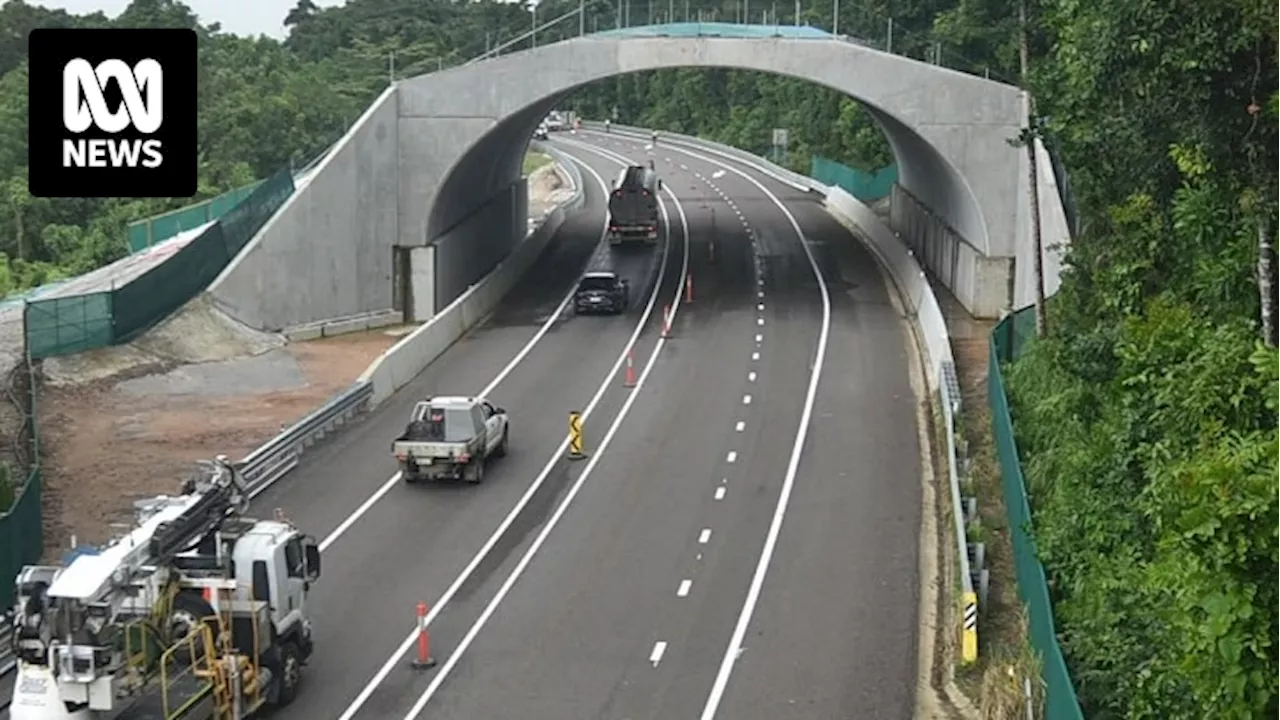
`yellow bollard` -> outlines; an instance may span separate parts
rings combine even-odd
[[[584,446],[582,426],[582,416],[580,412],[572,410],[569,414],[569,432],[570,438],[568,455],[568,459],[573,460],[579,460],[586,457]]]

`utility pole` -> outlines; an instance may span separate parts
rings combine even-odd
[[[833,15],[833,35],[839,35],[839,29],[840,7],[839,0],[834,0]]]
[[[1021,82],[1025,100],[1028,123],[1024,136],[1028,157],[1030,215],[1030,228],[1034,246],[1035,304],[1036,337],[1043,338],[1047,331],[1044,280],[1042,236],[1041,232],[1037,158],[1038,123],[1035,112],[1035,104],[1029,88],[1029,31],[1027,15],[1027,0],[1020,0],[1019,7],[1020,33],[1020,60]]]
[[[532,48],[536,48],[536,32],[537,28],[536,11],[536,4],[531,3],[530,7],[531,19],[531,31],[530,35]]]
[[[388,70],[389,84],[394,85],[395,81],[395,52],[391,51],[389,55]]]
[[[579,36],[585,36],[585,0],[579,0],[578,12],[579,26]]]
[[[891,54],[893,51],[893,28],[894,24],[892,16],[888,20],[887,40],[886,47],[886,52]]]

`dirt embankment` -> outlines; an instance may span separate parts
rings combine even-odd
[[[244,326],[204,301],[196,300],[133,343],[44,361],[40,413],[45,473],[44,510],[47,559],[57,559],[72,543],[95,544],[108,540],[116,523],[130,523],[133,501],[158,494],[176,492],[197,461],[222,454],[239,459],[355,381],[370,363],[413,328],[399,327],[296,343]],[[554,165],[538,169],[529,178],[530,218],[539,218],[573,192]]]

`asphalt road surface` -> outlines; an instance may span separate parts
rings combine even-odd
[[[671,718],[715,715],[732,718],[908,718],[914,705],[920,467],[905,329],[871,257],[808,195],[711,156],[699,158],[672,146],[646,151],[637,141],[584,133],[561,145],[608,181],[625,161],[653,160],[668,187],[666,247],[622,254],[601,244],[605,199],[591,172],[584,170],[588,198],[490,320],[461,341],[381,410],[309,455],[301,468],[254,503],[259,508],[282,507],[300,526],[324,539],[324,575],[309,599],[319,641],[298,700],[275,717],[402,718],[413,710],[428,718]],[[425,395],[479,392],[507,369],[490,397],[512,413],[512,453],[488,468],[484,484],[408,486],[397,480],[389,448],[413,403]],[[632,309],[621,317],[576,317],[567,312],[537,336],[583,269],[611,264],[633,282]],[[412,670],[414,605],[430,603],[434,670]],[[588,408],[586,463],[559,459],[568,411]],[[692,298],[682,296],[669,338],[658,348],[663,308],[690,289],[683,275],[686,259]],[[615,368],[634,334],[632,356],[641,387],[631,391]],[[823,277],[830,314],[824,323],[824,290],[792,222],[796,222]],[[538,341],[513,368],[508,365],[536,337]]]
[[[872,259],[813,197],[719,157],[662,146],[649,153],[638,141],[584,132],[561,146],[583,162],[588,203],[570,217],[528,274],[494,313],[383,407],[308,455],[300,468],[254,502],[258,514],[279,506],[304,530],[322,538],[325,573],[308,598],[318,644],[297,701],[272,717],[285,718],[485,718],[710,718],[906,718],[914,709],[920,468],[906,331]],[[512,452],[489,467],[483,485],[404,485],[388,450],[414,402],[426,395],[478,393],[496,381],[489,397],[512,413]],[[589,167],[607,182],[625,162],[652,158],[667,185],[665,247],[625,253],[603,245],[605,195]],[[622,316],[579,317],[556,311],[583,269],[612,266],[632,282],[631,309]],[[414,606],[431,603],[432,671],[412,670]],[[586,410],[588,462],[571,462],[560,457],[568,410]],[[624,388],[621,361],[630,342],[639,389]],[[669,340],[658,342],[665,305],[678,305]],[[792,221],[802,233],[825,282],[820,284]],[[830,315],[824,324],[824,284]]]
[[[587,478],[570,473],[572,504],[537,518],[536,555],[519,542],[470,601],[431,633],[438,667],[423,674],[399,666],[342,717],[505,718],[669,718],[717,715],[729,718],[909,718],[914,704],[920,471],[905,333],[873,261],[813,198],[750,173],[755,182],[671,147],[652,154],[669,189],[679,196],[689,225],[692,301],[682,308],[651,374],[647,374],[608,448],[601,448]],[[632,140],[582,136],[641,163],[647,151]],[[827,333],[823,334],[823,288],[791,222],[799,225],[825,281],[831,309]],[[820,346],[826,348],[812,403],[807,402]],[[789,469],[802,423],[808,428],[795,469]],[[789,489],[780,529],[769,540],[784,490]],[[769,574],[759,583],[760,558],[768,547]],[[569,141],[568,148],[586,158],[587,150]]]
[[[548,467],[566,433],[568,411],[585,409],[602,384],[607,388],[588,420],[588,443],[592,435],[592,417],[607,417],[623,400],[622,372],[611,373],[656,291],[667,299],[675,293],[684,239],[676,222],[666,247],[624,252],[601,243],[605,219],[605,195],[593,174],[584,168],[587,205],[568,219],[540,258],[487,322],[468,334],[381,409],[306,456],[301,467],[254,501],[256,513],[280,506],[302,529],[322,539],[324,573],[308,598],[318,646],[304,675],[305,688],[291,706],[273,716],[288,718],[333,718],[352,701],[413,629],[417,602],[439,605],[442,594],[456,586],[430,627],[442,643],[464,630],[487,599],[486,590],[549,512],[578,466],[562,459]],[[390,452],[391,440],[402,432],[412,405],[426,395],[478,393],[506,371],[488,397],[512,413],[510,454],[488,466],[481,486],[447,483],[409,486],[395,478],[397,466]],[[571,310],[554,313],[583,270],[611,265],[632,283],[631,309],[621,316],[574,316]],[[416,693],[405,659],[394,666],[366,708],[390,710]],[[657,303],[633,349],[636,358],[648,353],[656,337],[663,303]],[[605,179],[617,174],[618,163],[583,153],[583,159]],[[539,485],[496,543],[489,540],[534,484]],[[559,317],[514,367],[509,366],[552,316]],[[487,544],[488,550],[478,564],[472,561]],[[353,523],[350,516],[363,506],[366,510]],[[467,581],[454,582],[471,565]]]

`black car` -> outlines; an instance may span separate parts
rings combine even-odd
[[[620,314],[626,311],[629,301],[629,286],[626,280],[618,277],[616,273],[605,271],[586,273],[580,281],[575,294],[574,305],[576,313],[599,313]]]

